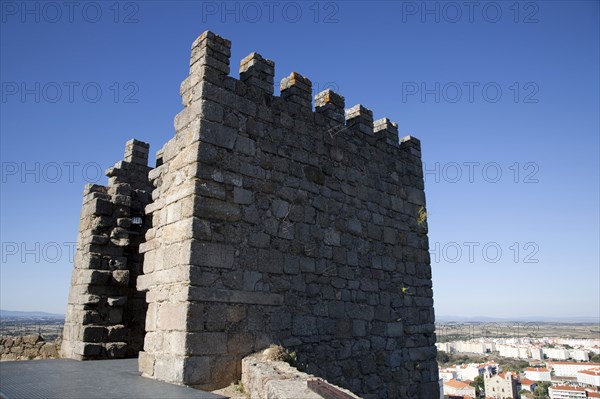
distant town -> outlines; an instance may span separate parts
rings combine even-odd
[[[579,324],[487,323],[450,324],[437,325],[438,342],[437,343],[441,398],[483,398],[506,399],[527,398],[540,399],[544,398],[557,399],[600,398],[600,332],[597,324]],[[541,332],[548,333],[549,336],[537,336]]]
[[[64,322],[64,315],[55,314],[40,312],[13,312],[0,310],[0,336],[6,336],[10,337],[31,335],[36,334],[43,336],[47,340],[54,340],[59,338],[62,334]],[[9,356],[4,356],[0,350],[0,360],[9,360]]]

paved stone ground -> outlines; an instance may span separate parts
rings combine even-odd
[[[5,399],[104,399],[108,398],[131,399],[149,398],[174,399],[226,399],[225,396],[205,392],[186,387],[169,384],[141,377],[137,369],[137,359],[90,361],[83,362],[69,359],[58,359],[54,360],[44,360],[5,362],[0,363],[0,398]]]

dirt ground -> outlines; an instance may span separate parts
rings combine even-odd
[[[230,398],[231,399],[246,399],[246,396],[236,391],[233,384],[223,389],[212,391],[212,393],[219,394]]]

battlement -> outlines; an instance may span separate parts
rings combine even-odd
[[[149,144],[139,141],[135,139],[130,139],[126,144],[124,159],[124,161],[141,165],[147,166],[148,162]]]
[[[297,114],[312,118],[317,125],[325,127],[330,134],[346,133],[361,134],[386,139],[381,141],[393,146],[399,146],[397,125],[386,118],[380,119],[375,127],[373,120],[373,111],[359,104],[345,110],[344,96],[327,89],[315,95],[315,106],[313,111],[312,84],[310,79],[296,72],[292,72],[281,80],[279,86],[280,96],[274,96],[275,61],[263,58],[258,52],[252,52],[240,61],[239,80],[228,76],[230,70],[231,42],[207,30],[194,41],[190,61],[190,76],[182,82],[181,89],[183,104],[189,107],[193,101],[203,100],[224,101],[229,92],[239,93],[243,98],[252,101],[255,105],[245,106],[247,116],[252,117],[256,116],[262,105],[276,106],[280,100],[290,104],[289,110],[292,115]],[[195,86],[202,82],[207,82],[199,87]],[[321,115],[316,117],[310,113]],[[181,126],[176,125],[176,130]]]

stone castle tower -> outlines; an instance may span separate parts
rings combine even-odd
[[[79,359],[114,358],[139,355],[139,367],[143,376],[209,390],[223,387],[240,378],[242,357],[276,343],[296,352],[308,371],[369,398],[439,398],[430,267],[420,144],[413,136],[398,140],[397,125],[386,118],[373,122],[372,111],[360,105],[345,110],[344,97],[329,90],[317,94],[313,111],[311,80],[294,72],[280,82],[280,96],[274,96],[274,62],[254,53],[241,60],[239,80],[229,76],[231,42],[207,31],[192,44],[189,76],[180,84],[184,108],[174,119],[176,134],[158,151],[155,168],[147,167],[148,144],[133,140],[126,144],[125,159],[108,170],[109,186],[86,186],[76,256],[62,348],[64,356]]]

